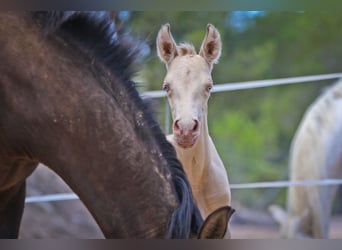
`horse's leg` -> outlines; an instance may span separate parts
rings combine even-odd
[[[26,159],[4,158],[0,158],[1,175],[0,176],[0,238],[18,238],[19,229],[24,207],[25,193],[25,189],[26,185],[25,181],[28,176],[33,172],[37,165],[37,163]]]
[[[337,186],[327,186],[325,187],[321,187],[320,194],[321,195],[320,200],[321,203],[317,205],[321,209],[318,217],[317,215],[314,219],[315,227],[314,225],[313,232],[314,238],[322,238],[324,239],[329,238],[329,228],[331,217],[333,203],[337,190]]]
[[[25,188],[26,184],[24,180],[14,186],[5,190],[0,191],[0,238],[18,238],[20,224],[23,212],[25,196]]]

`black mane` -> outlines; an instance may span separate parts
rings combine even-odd
[[[135,83],[131,80],[136,70],[133,66],[139,54],[140,50],[139,42],[130,39],[120,33],[115,26],[115,24],[108,14],[103,12],[35,12],[31,14],[47,34],[52,34],[57,32],[61,32],[74,40],[107,68],[115,75],[120,78],[126,83],[124,87],[129,95],[130,98],[138,109],[142,111],[144,121],[160,150],[167,162],[179,203],[179,207],[173,214],[170,220],[168,232],[166,237],[175,238],[186,238],[190,236],[190,228],[197,233],[203,221],[193,198],[190,185],[180,162],[176,157],[176,153],[172,145],[168,142],[157,121],[153,118],[152,113],[148,106],[144,103],[135,87]],[[127,114],[132,115],[131,119],[135,119],[133,123],[138,123],[134,114]],[[111,86],[113,92],[115,88],[114,81]],[[142,125],[136,124],[136,128]]]
[[[131,39],[123,34],[122,31],[117,29],[115,24],[107,12],[78,12],[68,11],[64,12],[58,11],[52,12],[34,12],[33,16],[40,24],[47,34],[61,32],[69,38],[75,41],[81,46],[94,56],[100,60],[118,76],[122,77],[126,81],[132,78],[136,70],[134,64],[141,49],[139,41]]]

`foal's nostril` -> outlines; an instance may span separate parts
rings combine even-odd
[[[199,121],[197,119],[193,119],[194,123],[194,125],[192,131],[193,132],[197,132],[199,129]]]
[[[180,128],[178,122],[179,124],[179,120],[177,120],[174,122],[173,129],[175,132],[180,132],[181,129]]]

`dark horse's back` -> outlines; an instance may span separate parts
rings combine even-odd
[[[0,12],[0,19],[0,180],[0,237],[5,238],[17,237],[24,204],[25,190],[25,180],[39,163],[43,163],[59,175],[80,198],[95,219],[106,237],[117,238],[187,238],[192,234],[196,234],[202,220],[193,199],[188,181],[171,145],[167,142],[160,128],[139,96],[131,79],[134,71],[132,65],[139,50],[136,44],[120,36],[109,16],[103,13],[45,12],[26,13],[12,12]]]

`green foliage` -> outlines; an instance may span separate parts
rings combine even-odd
[[[251,118],[246,113],[233,110],[225,113],[222,117],[211,124],[211,135],[212,137],[229,174],[230,183],[245,183],[259,181],[269,181],[283,179],[283,173],[285,169],[284,164],[275,161],[279,149],[273,146],[277,144],[277,129],[272,122],[272,118],[268,115],[260,116],[256,119]],[[238,199],[243,204],[252,206],[254,201],[253,197],[258,197],[257,193],[261,190],[251,191],[243,193]]]

